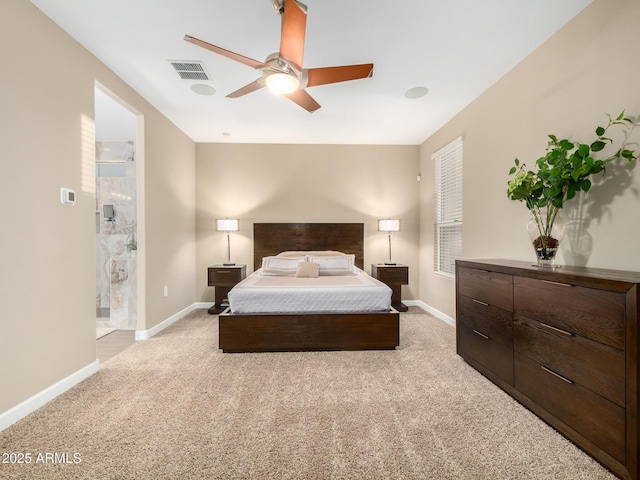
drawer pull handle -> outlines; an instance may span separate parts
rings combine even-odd
[[[486,340],[489,340],[490,338],[490,337],[474,329],[473,332],[474,333],[483,338]]]
[[[543,366],[541,366],[542,369],[548,373],[561,380],[569,384],[573,384],[574,382],[559,374]]]
[[[219,274],[226,274],[233,273],[229,270],[218,270],[214,273]]]
[[[480,304],[484,306],[489,306],[489,304],[481,301],[480,300],[472,299],[474,302]]]
[[[569,336],[573,336],[573,333],[556,327],[547,324],[542,322],[539,323],[544,327],[553,331],[559,333]]]
[[[566,283],[559,282],[546,280],[542,280],[543,283],[567,287],[572,287],[573,285]]]

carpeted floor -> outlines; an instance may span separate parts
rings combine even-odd
[[[413,307],[401,315],[401,345],[396,351],[223,354],[217,349],[217,318],[202,310],[195,311],[151,339],[136,344],[102,364],[99,372],[0,434],[0,453],[31,453],[31,464],[0,464],[0,479],[492,479],[614,479],[605,469],[476,372],[455,354],[455,329]]]

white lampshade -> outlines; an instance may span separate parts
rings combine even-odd
[[[400,231],[400,219],[379,219],[378,222],[378,230],[385,232],[395,232]]]
[[[216,230],[219,231],[229,232],[232,231],[238,231],[239,229],[238,223],[238,219],[230,219],[220,219],[216,220]]]
[[[295,75],[284,73],[272,73],[266,77],[265,82],[268,89],[272,92],[278,94],[288,94],[298,89],[299,85],[299,80]]]

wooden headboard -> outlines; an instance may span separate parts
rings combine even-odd
[[[364,223],[254,223],[254,269],[260,268],[262,264],[262,257],[276,255],[280,252],[294,250],[333,250],[355,255],[355,265],[363,270],[364,254]]]

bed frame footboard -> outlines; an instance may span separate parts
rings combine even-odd
[[[226,353],[258,352],[302,351],[360,350],[368,350],[395,349],[399,344],[399,313],[394,309],[388,312],[325,313],[259,314],[231,314],[228,309],[219,315],[219,347]]]

